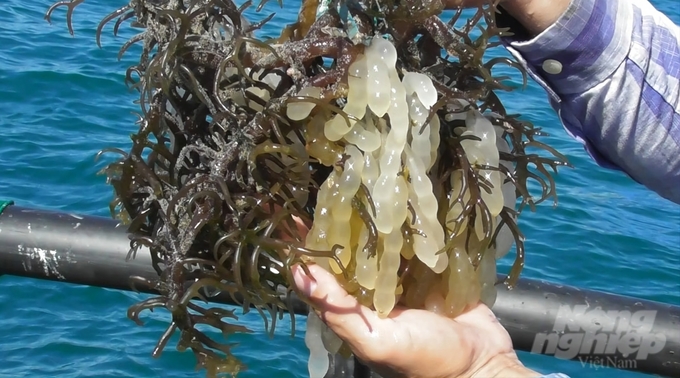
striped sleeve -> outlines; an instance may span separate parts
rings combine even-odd
[[[623,171],[635,180],[675,203],[680,203],[680,28],[645,0],[572,0],[570,6],[557,22],[533,39],[510,38],[503,40],[507,48],[528,70],[531,76],[547,91],[551,103],[569,134],[581,143],[599,165]]]

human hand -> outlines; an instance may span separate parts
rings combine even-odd
[[[572,0],[500,0],[499,3],[506,12],[524,26],[525,29],[534,35],[538,35],[556,22],[559,18],[567,9]],[[445,9],[455,9],[463,7],[476,7],[482,5],[488,4],[490,0],[445,0]]]
[[[434,378],[455,377],[536,377],[540,375],[526,368],[518,360],[508,333],[497,320],[489,308],[481,303],[453,320],[425,310],[408,309],[396,307],[386,319],[379,318],[375,311],[361,305],[340,286],[333,275],[317,265],[309,265],[310,277],[298,265],[293,268],[295,283],[315,306],[318,315],[337,335],[347,343],[358,358],[384,377]]]
[[[509,335],[488,307],[481,303],[454,319],[449,318],[424,310],[396,307],[385,320],[378,317],[377,313],[360,304],[341,287],[333,275],[318,265],[308,264],[310,278],[299,265],[293,267],[295,284],[314,306],[318,315],[339,337],[347,343],[357,357],[384,377],[435,378],[466,377],[473,378],[512,377],[537,377],[540,375],[524,367],[517,358]],[[307,229],[298,218],[298,231],[303,238]]]

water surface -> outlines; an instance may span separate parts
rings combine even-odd
[[[74,14],[75,39],[67,33],[64,11],[57,12],[51,27],[42,18],[52,0],[4,0],[0,12],[0,199],[14,199],[18,205],[105,216],[113,192],[96,173],[102,165],[92,162],[97,151],[108,146],[128,148],[129,134],[136,131],[134,97],[123,85],[125,68],[134,62],[138,50],[132,49],[121,62],[116,61],[117,48],[134,32],[128,28],[116,39],[107,27],[100,50],[93,41],[97,23],[104,14],[124,4],[124,0],[88,0]],[[557,179],[560,200],[558,208],[541,204],[535,213],[525,212],[520,219],[527,241],[527,263],[524,276],[680,305],[680,208],[641,187],[622,174],[596,167],[577,143],[568,138],[547,102],[546,94],[533,82],[525,91],[503,96],[509,112],[519,113],[554,136],[544,140],[567,155],[576,168],[562,170]],[[146,325],[140,328],[126,318],[126,308],[142,297],[132,293],[4,276],[0,278],[0,377],[195,377],[193,356],[168,347],[160,359],[151,359],[150,353],[168,320],[166,313],[145,314]],[[243,377],[305,377],[307,352],[300,332],[291,340],[285,320],[273,340],[266,338],[259,315],[247,314],[240,319],[256,332],[238,337],[241,345],[236,351],[251,368]],[[638,377],[642,374],[601,369],[585,369],[578,363],[522,353],[521,357],[530,367],[544,372],[561,371],[576,377]],[[295,17],[296,5],[280,9],[267,7],[278,15],[264,32],[273,36]],[[676,0],[660,0],[652,2],[679,24],[680,18]],[[511,260],[502,261],[506,269]]]

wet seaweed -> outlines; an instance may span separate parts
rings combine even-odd
[[[143,246],[149,249],[159,280],[131,279],[133,287],[148,286],[161,294],[131,306],[127,316],[140,325],[140,312],[165,307],[173,318],[152,353],[159,357],[173,333],[180,333],[179,350],[191,350],[210,376],[241,371],[244,367],[233,355],[228,335],[249,330],[235,323],[234,312],[197,304],[218,293],[226,293],[241,301],[245,313],[252,306],[265,320],[265,326],[272,334],[277,320],[288,308],[293,291],[291,266],[321,256],[337,259],[335,252],[305,249],[292,217],[312,225],[317,192],[331,170],[343,165],[342,145],[317,140],[319,122],[292,121],[284,113],[289,103],[310,102],[316,105],[312,118],[322,121],[337,113],[349,121],[342,109],[347,93],[347,71],[350,64],[364,49],[363,41],[377,34],[388,36],[397,48],[399,70],[424,73],[431,78],[440,95],[434,111],[441,118],[441,143],[436,164],[431,173],[439,203],[449,205],[452,189],[448,179],[454,171],[462,170],[463,184],[453,202],[464,210],[445,228],[450,239],[468,222],[482,221],[485,230],[481,241],[468,226],[467,242],[482,246],[492,246],[498,233],[492,230],[490,214],[480,194],[490,186],[479,170],[500,169],[514,185],[521,204],[519,210],[504,208],[500,216],[514,236],[517,254],[506,284],[513,285],[524,265],[524,237],[515,220],[518,212],[552,198],[557,202],[554,178],[558,166],[569,165],[565,157],[536,138],[545,134],[532,124],[507,113],[496,92],[512,90],[505,77],[494,76],[494,68],[501,65],[520,70],[526,85],[526,74],[518,63],[508,58],[485,59],[485,53],[499,44],[498,38],[509,33],[496,25],[497,2],[484,5],[460,27],[462,10],[455,11],[448,22],[440,18],[444,3],[438,0],[361,0],[345,4],[357,27],[357,33],[350,36],[347,25],[333,8],[317,18],[318,0],[303,0],[297,21],[287,26],[276,39],[260,40],[256,33],[272,19],[273,14],[251,24],[244,13],[253,6],[250,0],[239,6],[230,0],[134,0],[104,16],[95,33],[98,46],[105,26],[114,20],[113,35],[127,22],[143,31],[129,39],[119,50],[119,60],[135,43],[142,47],[138,62],[126,69],[125,84],[139,93],[139,129],[132,137],[130,150],[106,149],[99,154],[112,153],[118,158],[102,170],[115,194],[109,205],[113,217],[128,227],[131,239],[129,259]],[[467,138],[458,134],[456,116],[462,103],[486,113],[503,132],[512,152],[501,152],[501,160],[514,164],[514,170],[470,164],[460,143]],[[370,215],[370,193],[363,188],[352,203],[371,232],[365,249],[376,256],[377,232]],[[74,34],[72,22],[74,11],[84,0],[61,1],[50,7],[44,19],[50,22],[56,10],[65,7],[69,33]],[[309,86],[323,88],[321,97],[298,96],[299,89]],[[220,331],[225,340],[217,341],[198,328],[203,324]],[[400,282],[421,268],[413,260],[401,271]],[[481,260],[483,248],[470,248],[475,265]],[[402,232],[406,240],[419,231],[404,225]],[[309,149],[317,149],[324,158],[310,158]],[[535,197],[532,186],[541,188]],[[265,0],[255,10],[262,10]]]

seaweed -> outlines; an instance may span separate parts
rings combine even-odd
[[[454,171],[463,171],[463,184],[453,202],[464,209],[457,218],[445,225],[448,237],[453,238],[465,223],[480,220],[485,227],[481,241],[468,226],[467,244],[493,245],[497,236],[481,193],[490,186],[479,171],[500,169],[515,186],[520,209],[503,208],[500,217],[513,233],[517,256],[506,283],[513,286],[524,264],[524,238],[515,219],[520,211],[557,196],[552,173],[569,164],[564,156],[536,139],[545,133],[528,122],[508,114],[495,92],[511,90],[506,77],[493,76],[493,68],[501,64],[521,70],[526,85],[526,74],[518,63],[508,58],[485,59],[486,51],[498,45],[498,38],[509,33],[496,25],[497,1],[483,6],[461,27],[455,26],[463,11],[458,9],[448,23],[440,18],[444,3],[439,0],[360,0],[346,4],[358,30],[354,36],[334,7],[317,17],[318,0],[303,0],[297,21],[285,28],[277,39],[261,40],[255,34],[273,18],[273,14],[252,25],[245,16],[251,0],[238,7],[232,0],[134,0],[104,16],[95,33],[98,46],[105,26],[115,19],[114,36],[125,21],[143,30],[121,46],[118,59],[135,43],[143,47],[137,63],[129,67],[125,75],[126,86],[139,92],[139,129],[132,137],[130,150],[106,149],[100,153],[115,153],[118,159],[101,170],[115,193],[109,206],[113,217],[128,227],[131,236],[129,258],[133,258],[141,245],[149,248],[159,278],[153,282],[133,276],[132,287],[149,286],[161,294],[131,306],[127,316],[140,325],[140,312],[164,307],[173,317],[152,354],[159,357],[173,333],[180,332],[179,350],[190,349],[209,376],[225,373],[235,374],[245,367],[234,357],[228,335],[249,330],[235,323],[234,312],[197,304],[218,292],[227,293],[240,301],[246,313],[251,306],[265,319],[265,326],[272,334],[276,321],[288,308],[293,291],[291,267],[321,256],[337,260],[335,249],[319,251],[306,248],[294,222],[294,217],[312,225],[317,193],[331,171],[342,168],[345,157],[340,144],[317,139],[319,123],[338,113],[349,125],[350,119],[341,109],[346,100],[348,67],[363,52],[365,40],[375,35],[387,36],[397,46],[399,70],[424,73],[431,78],[439,94],[433,113],[441,117],[441,142],[436,163],[430,174],[439,202],[448,204],[453,190],[448,179]],[[456,133],[461,103],[487,113],[511,147],[511,152],[501,152],[501,160],[512,163],[514,170],[470,164],[460,143],[469,138]],[[365,248],[371,256],[377,255],[377,232],[370,215],[375,213],[368,190],[363,188],[351,203],[371,232]],[[313,121],[290,120],[285,114],[289,103],[314,103]],[[56,10],[65,6],[69,32],[73,34],[73,12],[84,0],[63,0],[51,6],[44,18],[49,22]],[[401,272],[400,284],[420,268],[413,258]],[[203,324],[220,331],[226,340],[218,341],[197,328]],[[312,86],[323,89],[319,98],[297,95],[301,88]],[[405,224],[402,231],[406,241],[420,231]],[[481,261],[483,248],[470,248],[475,266]],[[310,157],[309,148],[324,151],[325,159]],[[533,181],[542,189],[536,197],[529,190]],[[530,147],[549,154],[530,153]],[[262,10],[265,0],[255,10]]]

